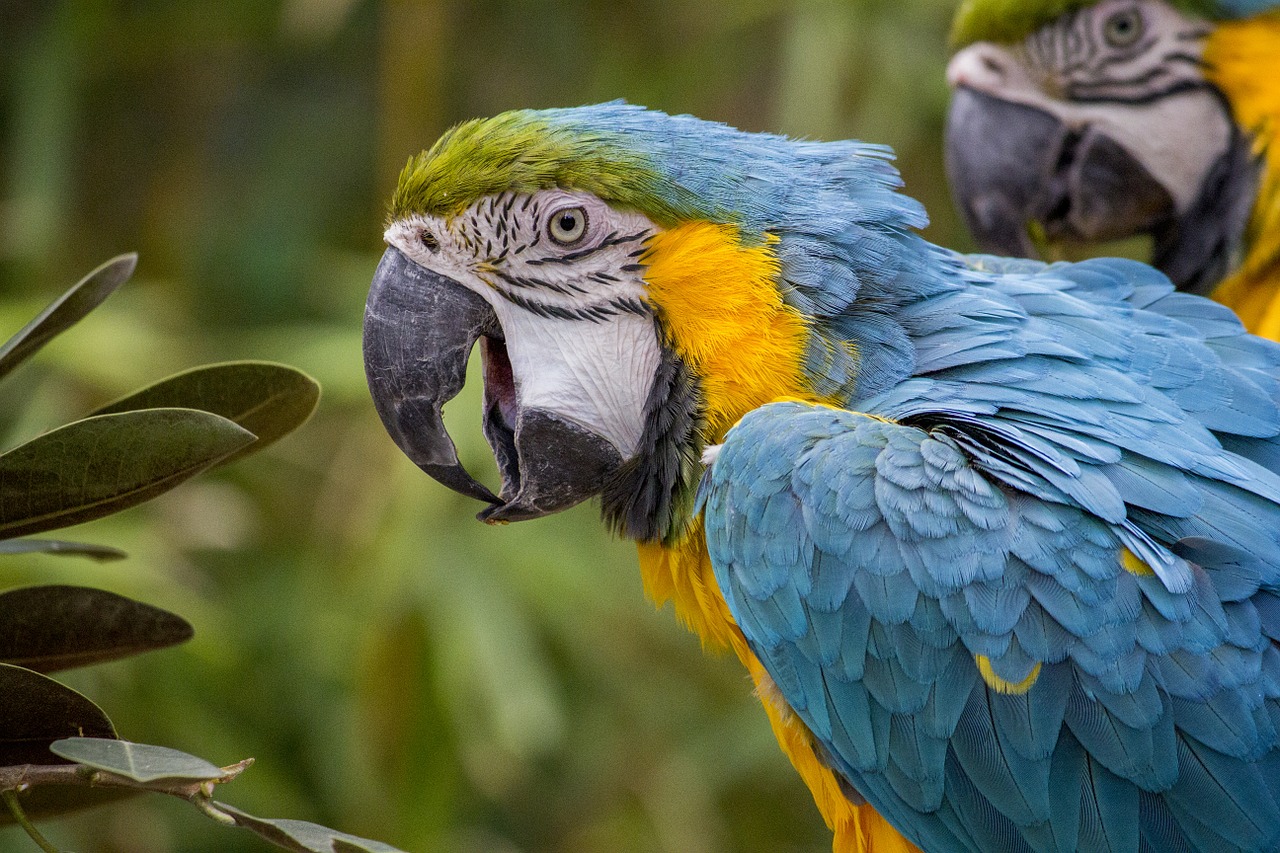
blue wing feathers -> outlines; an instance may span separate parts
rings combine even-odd
[[[1090,757],[1087,761],[1086,771],[1081,781],[1081,826],[1079,838],[1080,850],[1115,851],[1115,852],[1136,850],[1139,836],[1138,812],[1138,788],[1113,774]]]
[[[874,657],[868,658],[863,681],[868,691],[878,704],[893,714],[915,714],[923,708],[929,696],[929,682],[920,682],[908,675],[894,655],[882,659]]]
[[[1280,839],[1280,812],[1274,799],[1275,775],[1268,779],[1260,771],[1264,768],[1231,760],[1207,748],[1192,738],[1180,737],[1178,743],[1179,779],[1169,790],[1166,800],[1175,813],[1194,814],[1211,831],[1228,844],[1247,850],[1273,850]]]
[[[1052,665],[1044,668],[1037,683],[1042,683],[1045,689],[1032,691],[1022,694],[998,696],[991,704],[998,726],[1007,739],[1010,747],[1029,760],[1042,760],[1053,755],[1065,715],[1067,700],[1070,694],[1072,673],[1069,667]]]
[[[938,851],[1035,850],[1276,850],[1280,839],[1280,346],[1249,337],[1229,310],[1175,291],[1143,265],[1111,260],[1049,266],[947,256],[942,273],[904,264],[875,276],[843,276],[838,258],[800,253],[786,262],[800,280],[789,299],[827,324],[886,344],[893,356],[861,363],[848,410],[776,402],[748,414],[730,433],[704,484],[704,527],[717,581],[735,618],[784,697],[818,739],[837,772],[919,845]],[[906,300],[893,295],[911,275],[937,275]],[[1126,548],[1154,571],[1137,571],[1121,557]],[[834,282],[829,294],[811,284],[825,274]]]
[[[1050,783],[1056,795],[1050,800],[1051,812],[1050,826],[1053,845],[1047,844],[1042,848],[1051,852],[1080,850],[1079,841],[1082,797],[1076,794],[1086,771],[1086,752],[1065,727],[1059,734],[1055,744],[1050,776]]]
[[[1098,679],[1078,669],[1075,674],[1085,694],[1100,703],[1107,714],[1130,728],[1145,730],[1155,727],[1169,711],[1169,699],[1160,689],[1157,677],[1150,666],[1145,665],[1134,689],[1123,692],[1109,689]]]
[[[1036,760],[1026,758],[1013,749],[1002,729],[995,725],[995,716],[990,706],[993,700],[992,692],[985,687],[971,691],[969,704],[961,718],[951,745],[960,766],[987,801],[1000,804],[1000,810],[1017,825],[1024,826],[1048,820],[1050,792],[1049,785],[1050,763],[1047,758]]]
[[[1141,835],[1138,848],[1139,853],[1164,853],[1164,851],[1187,850],[1192,846],[1162,798],[1147,791],[1139,791],[1138,816]]]
[[[1073,646],[1076,636],[1062,626],[1060,622],[1052,617],[1037,601],[1032,601],[1024,611],[1014,632],[1024,650],[1037,659],[1045,663],[1058,663],[1067,657]],[[1139,634],[1140,643],[1142,638]]]
[[[1229,600],[1223,602],[1223,612],[1226,622],[1226,627],[1223,638],[1228,644],[1261,652],[1263,644],[1267,641],[1263,638],[1261,622],[1256,608],[1251,601]],[[1215,584],[1216,588],[1221,589],[1223,584]]]

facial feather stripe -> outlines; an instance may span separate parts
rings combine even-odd
[[[1208,87],[1203,76],[1203,41],[1210,31],[1205,22],[1184,17],[1156,0],[1134,3],[1127,0],[1106,0],[1096,5],[1073,11],[1030,34],[1015,51],[1033,75],[1041,78],[1066,99],[1079,103],[1102,103],[1145,104],[1182,91]]]
[[[653,310],[633,293],[609,294],[609,290],[622,280],[610,270],[638,273],[644,266],[635,262],[615,268],[610,248],[631,249],[629,256],[639,257],[652,233],[647,227],[620,233],[615,231],[587,243],[583,248],[568,252],[553,246],[545,233],[546,220],[555,212],[535,195],[508,193],[488,196],[445,224],[453,239],[476,255],[475,274],[496,293],[510,303],[539,316],[576,321],[599,322],[623,313],[649,317]],[[609,254],[608,264],[594,264],[595,255]],[[510,266],[519,263],[523,272],[512,272]]]

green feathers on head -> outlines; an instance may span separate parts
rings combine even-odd
[[[643,153],[627,146],[625,135],[606,130],[588,128],[553,120],[559,111],[516,110],[491,118],[466,121],[451,128],[428,150],[411,158],[400,176],[389,210],[392,221],[414,213],[448,217],[455,215],[483,196],[505,192],[530,193],[554,187],[590,192],[604,200],[639,211],[662,223],[676,220],[678,211],[664,198],[664,182]]]
[[[975,42],[985,41],[1008,44],[1020,41],[1033,32],[1061,15],[1095,4],[1099,0],[962,0],[952,24],[951,37],[953,47],[959,48]],[[1230,2],[1218,3],[1213,0],[1165,0],[1172,6],[1186,13],[1210,19],[1223,16],[1234,17],[1237,12],[1231,6],[1236,5],[1251,6],[1257,3],[1234,4]]]
[[[618,209],[639,212],[664,229],[692,220],[733,225],[744,242],[753,245],[770,234],[812,235],[828,240],[864,227],[885,230],[919,228],[928,223],[920,204],[896,192],[901,182],[885,147],[851,141],[831,142],[798,141],[772,134],[743,132],[725,124],[651,110],[618,101],[572,108],[515,111],[456,125],[426,152],[409,159],[388,210],[393,221],[417,214],[451,218],[487,196],[505,193],[530,194],[552,188],[589,193]]]

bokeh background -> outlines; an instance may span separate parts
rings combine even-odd
[[[153,503],[67,533],[127,549],[131,559],[110,565],[40,556],[0,560],[0,587],[39,582],[89,583],[168,608],[195,624],[191,644],[79,673],[68,679],[103,706],[124,738],[178,747],[224,764],[253,755],[259,762],[221,796],[261,816],[306,818],[415,851],[825,851],[830,839],[808,795],[780,754],[737,662],[701,654],[697,640],[644,600],[632,547],[605,534],[591,506],[540,521],[492,529],[473,520],[478,506],[435,485],[398,454],[378,423],[364,388],[359,337],[365,291],[380,253],[384,207],[402,163],[457,120],[514,107],[562,106],[618,98],[758,129],[816,138],[857,137],[894,145],[909,192],[927,203],[933,241],[968,249],[947,195],[941,157],[947,24],[953,5],[945,0],[637,0],[411,2],[407,0],[0,0],[0,338],[14,332],[55,295],[109,256],[136,249],[142,256],[136,279],[2,386],[0,444],[6,448],[138,386],[200,362],[251,357],[285,361],[319,378],[325,394],[312,422],[263,454],[193,481]],[[266,851],[253,835],[213,825],[183,803],[150,796],[46,826],[55,842],[80,852]],[[477,385],[448,411],[468,467],[492,466],[479,434]],[[0,829],[0,851],[34,850],[13,828]]]

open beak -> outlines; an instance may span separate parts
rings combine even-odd
[[[1030,257],[1039,253],[1029,234],[1030,223],[1038,223],[1047,239],[1077,242],[1094,242],[1159,231],[1176,217],[1175,202],[1167,190],[1135,158],[1107,135],[1087,124],[1076,129],[1038,107],[1006,100],[962,85],[955,89],[948,114],[945,147],[946,166],[953,197],[972,233],[984,251]]]
[[[553,412],[520,405],[519,382],[508,359],[504,332],[493,309],[482,297],[453,280],[416,264],[396,248],[387,249],[374,275],[364,318],[364,360],[371,396],[387,431],[404,453],[421,469],[448,488],[491,504],[479,516],[483,521],[500,522],[533,518],[559,511],[598,493],[623,461],[617,450],[605,439]],[[463,388],[470,353],[478,340],[484,365],[485,389],[483,431],[494,453],[503,480],[499,496],[477,480],[460,464],[455,445],[442,423],[442,406]]]

